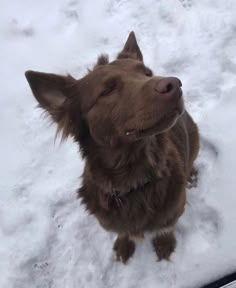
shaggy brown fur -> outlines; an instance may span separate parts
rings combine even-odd
[[[115,61],[109,63],[108,57],[104,55],[100,56],[93,70],[81,79],[77,80],[70,76],[64,76],[30,71],[26,71],[26,77],[34,95],[42,108],[46,110],[52,118],[58,125],[58,131],[62,131],[62,138],[72,136],[80,146],[85,162],[82,186],[77,193],[90,212],[95,215],[100,223],[105,229],[119,233],[113,248],[117,255],[117,259],[126,262],[134,252],[135,248],[134,238],[141,236],[147,231],[156,233],[153,243],[156,252],[159,259],[168,259],[175,248],[176,244],[174,229],[176,222],[183,212],[185,204],[185,188],[193,166],[193,162],[197,155],[199,147],[198,131],[197,127],[184,107],[180,80],[173,77],[168,78],[153,76],[152,71],[144,65],[143,57],[132,31],[125,45]]]

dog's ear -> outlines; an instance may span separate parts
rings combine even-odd
[[[58,122],[61,119],[58,119],[58,113],[61,113],[64,108],[66,101],[70,95],[70,91],[73,84],[76,80],[70,76],[62,76],[53,74],[31,71],[25,71],[25,75],[33,93],[36,99],[39,103],[41,108],[45,109],[52,117],[54,121]]]
[[[142,53],[137,43],[136,36],[135,38],[135,33],[132,31],[129,35],[127,40],[122,51],[119,53],[117,59],[131,58],[139,60],[143,62],[143,58]]]
[[[58,131],[62,130],[62,138],[65,138],[69,136],[70,132],[68,129],[69,117],[68,113],[70,100],[72,94],[73,88],[76,82],[74,78],[70,76],[62,76],[53,74],[31,71],[26,71],[25,75],[30,86],[33,94],[38,102],[40,107],[44,109],[52,118],[58,125]]]

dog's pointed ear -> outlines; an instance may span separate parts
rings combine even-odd
[[[26,71],[25,74],[27,80],[31,88],[32,92],[36,99],[39,103],[40,107],[47,111],[52,117],[55,122],[59,122],[63,116],[66,101],[70,95],[70,91],[73,84],[76,80],[70,76],[62,76],[53,74],[31,71]]]
[[[78,82],[71,76],[62,76],[54,74],[30,71],[26,71],[25,75],[30,86],[34,96],[39,103],[39,106],[45,110],[57,124],[57,128],[56,137],[60,131],[61,132],[62,140],[66,139],[70,135],[75,135],[73,126],[71,124],[71,109],[78,109],[71,104],[71,100],[73,97],[73,93],[75,85]],[[79,117],[78,112],[76,117]]]
[[[132,31],[129,35],[127,40],[122,51],[119,53],[117,59],[131,58],[139,60],[143,62],[143,56],[141,51],[137,43],[136,36],[135,38],[135,33]]]

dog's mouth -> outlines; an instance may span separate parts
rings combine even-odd
[[[163,117],[157,122],[149,127],[142,129],[131,129],[126,131],[125,134],[128,137],[137,139],[141,138],[145,136],[164,133],[165,132],[170,129],[175,125],[177,121],[184,113],[185,109],[183,101],[179,101],[175,109],[168,114]]]

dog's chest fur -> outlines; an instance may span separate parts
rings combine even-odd
[[[148,143],[141,147],[136,147],[132,153],[124,154],[125,163],[120,163],[121,167],[114,169],[105,168],[106,154],[100,159],[96,154],[96,161],[92,158],[87,158],[85,169],[83,176],[83,184],[78,194],[89,211],[96,216],[100,223],[105,229],[121,233],[127,233],[131,235],[138,235],[146,231],[151,231],[174,225],[178,216],[182,214],[185,201],[185,194],[184,190],[185,182],[185,178],[183,172],[183,161],[181,161],[174,145],[165,137],[155,137]],[[119,191],[119,199],[114,199],[113,194],[114,190]]]

